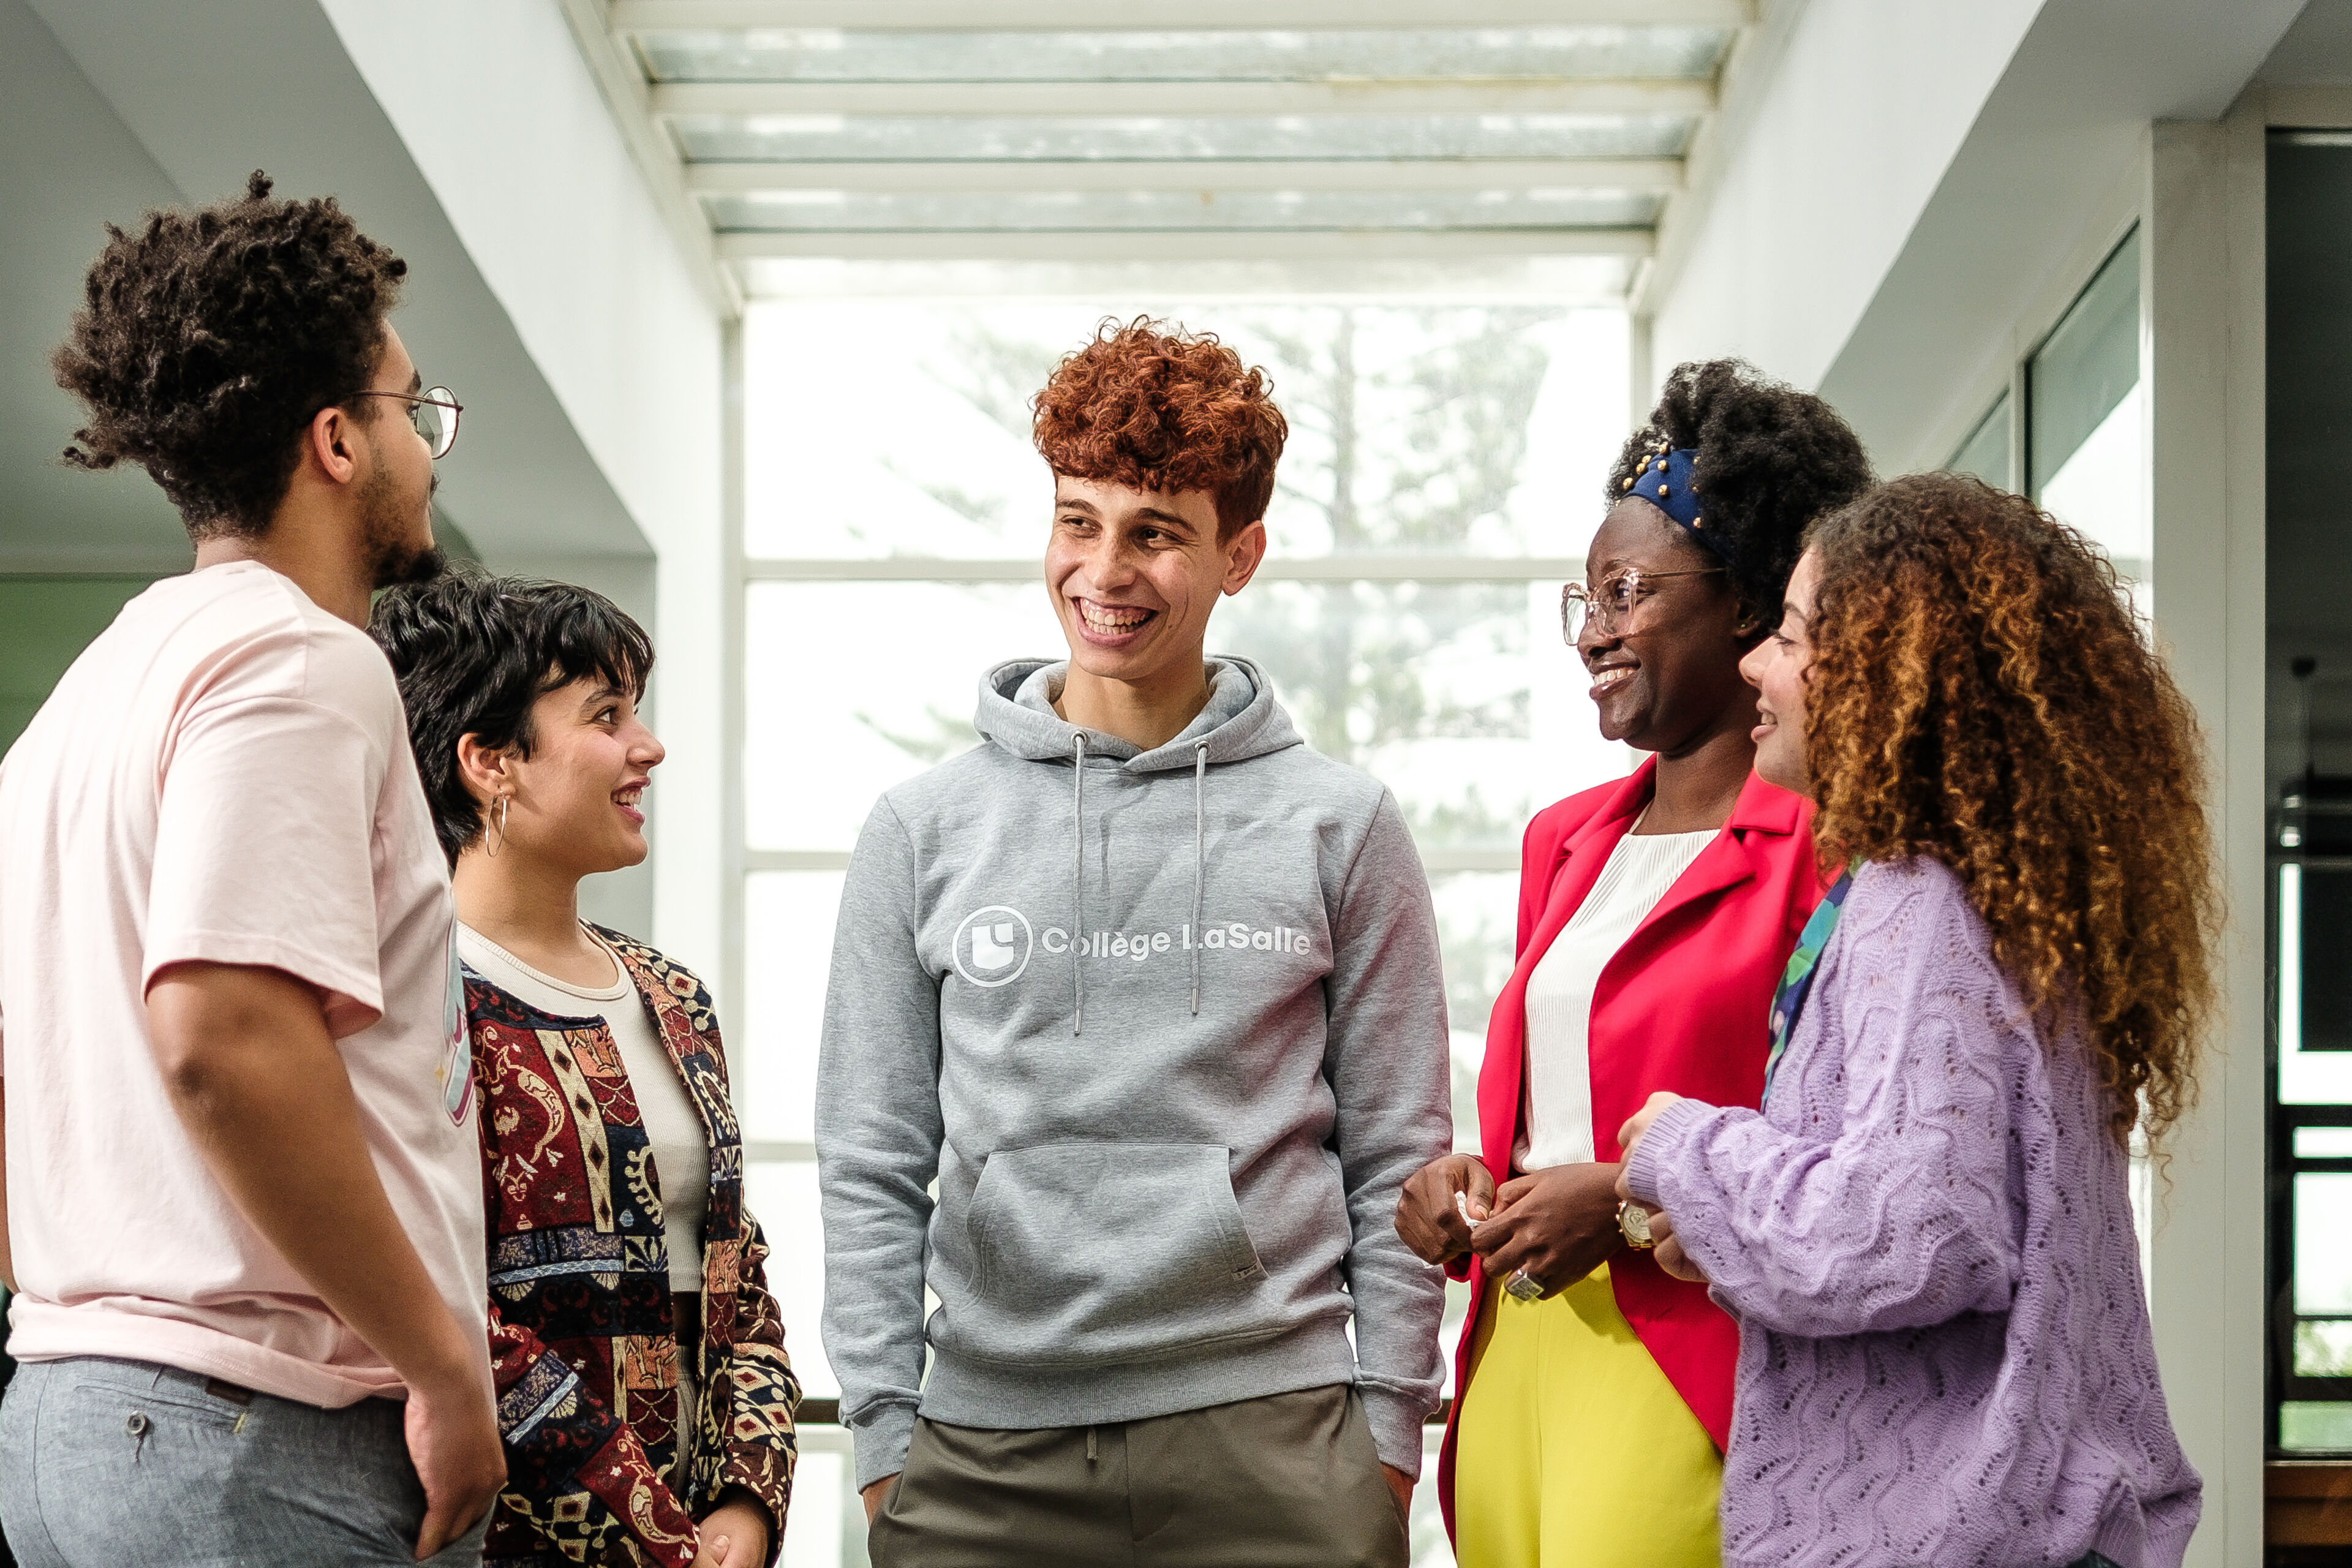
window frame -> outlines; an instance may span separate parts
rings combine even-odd
[[[746,652],[750,593],[758,584],[934,584],[955,586],[1041,580],[1038,558],[756,557],[748,553],[745,410],[748,367],[742,320],[728,326],[725,342],[724,539],[726,673],[722,1016],[736,1026],[731,1080],[741,1110],[753,1045],[747,1031],[748,896],[751,878],[767,872],[843,871],[852,859],[848,849],[752,848],[749,840],[746,738],[751,720]],[[1257,582],[1424,584],[1556,584],[1584,576],[1581,556],[1416,554],[1399,552],[1275,557],[1259,567]],[[1439,879],[1464,873],[1517,874],[1521,850],[1513,846],[1423,848],[1420,855],[1434,897]],[[838,1425],[838,1402],[828,1395],[803,1400],[802,1428],[804,1453],[850,1453],[850,1434]],[[814,1141],[745,1139],[743,1165],[814,1163]]]

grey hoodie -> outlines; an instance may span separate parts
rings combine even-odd
[[[1418,856],[1395,802],[1376,781],[1307,749],[1253,665],[1214,659],[1207,709],[1174,741],[1150,752],[1063,721],[1051,708],[1066,665],[1016,660],[983,680],[976,724],[986,743],[884,795],[863,828],[843,894],[824,1018],[815,1117],[826,1256],[824,1338],[856,1444],[859,1487],[902,1469],[918,1413],[949,1425],[1017,1429],[1118,1423],[1334,1383],[1358,1385],[1383,1461],[1417,1475],[1423,1420],[1437,1401],[1442,1279],[1396,1237],[1392,1211],[1405,1177],[1449,1147],[1445,1018],[1433,914]]]

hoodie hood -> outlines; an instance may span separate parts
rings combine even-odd
[[[1184,769],[1192,773],[1193,820],[1192,930],[1199,929],[1205,889],[1207,772],[1210,766],[1255,758],[1303,744],[1257,668],[1244,659],[1222,658],[1206,662],[1210,698],[1201,713],[1176,737],[1148,752],[1118,738],[1069,724],[1052,709],[1067,672],[1067,661],[1014,660],[997,667],[983,679],[975,726],[991,743],[1023,760],[1073,763],[1070,897],[1074,930],[1087,931],[1086,879],[1087,763],[1098,756],[1135,777]],[[1073,965],[1072,1033],[1083,1035],[1086,993],[1083,967]],[[1201,1000],[1201,951],[1188,941],[1191,1013],[1197,1017]]]
[[[1069,668],[1066,660],[1015,659],[992,668],[982,680],[974,726],[988,742],[1013,756],[1030,761],[1068,761],[1078,753],[1078,739],[1083,733],[1085,755],[1115,762],[1131,774],[1194,769],[1202,759],[1202,743],[1205,742],[1205,762],[1213,765],[1245,760],[1303,744],[1260,668],[1249,660],[1227,656],[1206,660],[1211,697],[1205,708],[1177,737],[1148,752],[1113,736],[1071,725],[1053,710]]]

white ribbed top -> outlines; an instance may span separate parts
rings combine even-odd
[[[1710,831],[1640,837],[1630,833],[1619,841],[1591,889],[1529,975],[1525,1011],[1527,1131],[1514,1159],[1519,1170],[1529,1171],[1594,1160],[1589,1037],[1593,997],[1601,972],[1717,833]]]

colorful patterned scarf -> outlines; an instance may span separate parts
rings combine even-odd
[[[1853,879],[1853,869],[1850,866],[1828,890],[1803,928],[1797,945],[1789,961],[1774,999],[1769,1021],[1770,1045],[1766,1066],[1763,1095],[1759,1104],[1769,1099],[1773,1077],[1807,999],[1820,957],[1836,928]]]

